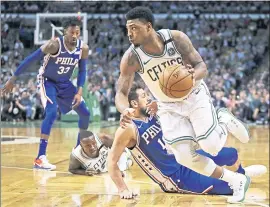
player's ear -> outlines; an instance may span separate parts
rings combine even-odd
[[[149,21],[147,25],[148,32],[149,31],[150,31],[152,27],[152,25]]]
[[[139,105],[138,104],[137,101],[133,100],[130,102],[132,107],[135,108]]]

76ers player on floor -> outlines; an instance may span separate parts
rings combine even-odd
[[[132,109],[129,109],[128,96],[129,91],[134,79],[135,71],[139,74],[159,103],[158,112],[165,142],[169,145],[176,158],[177,162],[203,175],[220,179],[229,183],[233,190],[233,196],[228,199],[228,202],[242,202],[250,183],[250,177],[233,172],[218,166],[210,158],[197,154],[192,144],[195,140],[204,151],[214,156],[220,151],[226,142],[229,131],[231,133],[242,142],[245,143],[249,141],[249,135],[247,130],[243,124],[225,109],[215,112],[208,89],[203,80],[207,73],[207,67],[199,54],[195,49],[187,35],[180,31],[165,29],[155,31],[153,27],[154,21],[154,17],[151,11],[144,7],[137,7],[127,12],[126,17],[127,21],[126,25],[129,39],[132,44],[125,53],[121,61],[120,68],[121,73],[118,82],[117,92],[115,99],[117,108],[123,117],[122,122],[131,122],[132,114]],[[159,86],[159,76],[165,68],[176,64],[188,65],[189,72],[192,73],[195,79],[195,84],[191,91],[186,97],[180,98],[169,98],[162,92]]]
[[[3,89],[3,93],[9,92],[12,90],[15,81],[19,75],[26,71],[29,65],[44,58],[43,66],[40,69],[38,77],[42,104],[45,110],[45,117],[41,126],[41,136],[38,155],[34,162],[34,168],[50,170],[56,169],[55,165],[49,163],[46,157],[46,149],[52,126],[57,116],[57,107],[59,107],[62,113],[67,114],[70,110],[74,109],[79,116],[79,120],[78,125],[81,131],[87,130],[89,124],[90,114],[82,97],[82,88],[85,82],[86,76],[86,70],[89,47],[79,39],[80,33],[80,20],[71,18],[64,23],[64,36],[50,40],[26,58],[22,62],[16,70],[13,77],[6,83]],[[71,83],[70,78],[76,65],[80,66],[77,81],[77,88]],[[79,134],[78,136],[77,146],[79,142]]]
[[[108,157],[108,169],[111,177],[118,189],[120,197],[125,199],[129,199],[136,195],[133,191],[128,189],[122,177],[118,166],[117,165],[118,160],[121,160],[121,154],[125,149],[125,147],[129,147],[134,158],[134,159],[143,170],[152,180],[158,184],[164,192],[217,194],[222,195],[232,195],[232,190],[226,182],[214,178],[201,175],[179,164],[175,159],[174,155],[168,154],[163,139],[163,134],[159,122],[155,116],[149,116],[146,111],[147,109],[147,104],[151,101],[143,88],[139,84],[134,84],[131,89],[128,98],[130,106],[135,110],[133,119],[131,124],[124,128],[119,127],[116,132],[112,147]],[[254,177],[264,174],[267,170],[265,166],[261,165],[254,165],[244,168],[242,166],[239,160],[237,150],[234,148],[223,147],[217,156],[214,157],[201,150],[195,150],[200,154],[202,154],[212,159],[218,166],[229,166],[238,172],[244,174]],[[194,141],[193,145],[197,145]]]

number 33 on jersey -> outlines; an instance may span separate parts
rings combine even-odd
[[[81,40],[77,40],[77,43],[75,48],[73,51],[69,51],[64,42],[64,37],[59,37],[61,38],[57,38],[57,39],[59,43],[59,49],[57,53],[58,54],[53,55],[49,54],[44,57],[44,61],[39,74],[50,79],[51,80],[56,82],[61,81],[66,81],[70,79],[75,68],[81,58],[82,54],[82,49],[83,43]]]

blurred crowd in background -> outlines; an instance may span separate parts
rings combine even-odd
[[[49,12],[76,12],[78,11],[92,13],[125,13],[136,6],[143,6],[148,7],[155,13],[168,13],[168,11],[174,12],[187,13],[194,12],[194,11],[218,13],[259,13],[269,13],[269,8],[266,1],[252,1],[241,2],[233,1],[235,2],[227,1],[224,2],[220,1],[199,2],[185,1],[172,1],[164,2],[158,1],[154,2],[148,1],[114,1],[103,3],[105,2],[87,2],[77,0],[79,1],[61,2],[22,2],[4,2],[6,1],[1,2],[1,11],[9,13],[26,13]]]
[[[269,19],[265,18],[252,19],[246,14],[237,19],[225,18],[205,18],[202,13],[226,13],[230,12],[247,13],[265,13],[270,11],[264,2],[248,2],[244,3],[226,2],[190,2],[186,3],[180,2],[140,2],[141,5],[150,7],[154,13],[167,13],[166,19],[157,19],[155,23],[155,29],[167,28],[181,30],[189,36],[194,46],[202,56],[208,67],[209,74],[205,81],[212,95],[215,108],[227,107],[242,120],[249,123],[268,124],[269,120],[269,29]],[[107,120],[110,116],[110,111],[114,104],[116,81],[119,75],[119,66],[122,55],[130,44],[126,35],[125,19],[120,17],[104,19],[93,19],[89,18],[87,24],[90,53],[89,57],[87,90],[98,97],[101,109],[102,120]],[[21,16],[12,17],[5,15],[1,20],[1,63],[2,71],[0,85],[6,82],[23,58],[38,47],[33,42],[35,25],[30,25],[28,21]],[[37,65],[18,80],[12,94],[5,96],[2,108],[2,120],[13,121],[40,119],[44,115],[36,85],[36,77],[39,66]],[[61,3],[62,7],[56,7],[61,2],[45,3],[29,3],[21,2],[17,5],[13,2],[4,2],[1,6],[1,11],[8,13],[14,12],[19,13],[53,12],[78,11],[92,13],[124,13],[139,2],[113,2],[104,4],[96,2],[77,2]],[[195,18],[180,19],[171,17],[176,12],[192,13]],[[140,77],[136,75],[136,81],[139,81]]]

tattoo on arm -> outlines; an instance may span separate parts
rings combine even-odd
[[[136,62],[135,59],[136,61],[135,57],[136,58],[135,54],[131,51],[128,56],[128,58],[127,65],[130,66],[134,66]]]
[[[194,67],[199,64],[199,63],[204,62],[200,55],[193,46],[193,45],[191,41],[187,35],[181,32],[181,33],[176,34],[174,38],[177,50],[182,54],[184,62],[187,64],[191,64]]]
[[[128,96],[129,91],[132,85],[134,78],[134,74],[129,74],[121,75],[121,73],[117,83],[117,90],[118,92],[122,92],[125,96]]]

